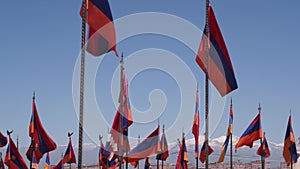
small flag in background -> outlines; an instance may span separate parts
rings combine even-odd
[[[240,138],[238,142],[235,147],[237,150],[240,147],[244,146],[248,146],[248,147],[252,148],[253,144],[253,142],[261,138],[262,138],[262,134],[260,112],[258,114]]]
[[[9,138],[9,142],[7,148],[5,159],[5,161],[4,161],[7,166],[11,168],[9,169],[28,169],[28,168],[24,160],[20,154],[17,148],[11,138]]]
[[[166,161],[166,160],[169,156],[168,148],[168,144],[166,138],[164,130],[164,129],[163,127],[163,131],[160,143],[161,149],[160,153],[157,154],[156,159],[159,160]]]
[[[87,22],[89,26],[89,30],[87,46],[87,51],[90,53],[95,56],[99,56],[106,53],[110,51],[114,51],[117,57],[119,55],[118,54],[116,50],[116,37],[115,28],[113,23],[113,19],[108,0],[89,0],[87,4],[88,7],[87,12]],[[82,16],[82,8],[80,11],[80,15]]]
[[[7,139],[0,131],[0,147],[4,147],[7,143]]]
[[[0,169],[5,169],[4,164],[2,157],[2,152],[0,152]]]
[[[56,165],[51,169],[64,169],[64,165],[63,160],[60,160],[57,165]]]
[[[225,156],[229,142],[231,136],[232,138],[232,132],[233,120],[233,116],[232,103],[231,101],[230,107],[229,122],[228,131],[227,129],[226,138],[224,144],[222,146],[221,154],[218,160],[218,163],[220,163],[224,161]]]
[[[207,37],[209,37],[208,44],[209,48],[208,64],[209,64],[208,75],[210,80],[214,85],[221,95],[224,96],[234,90],[238,88],[235,76],[233,67],[221,32],[214,14],[213,10],[210,5],[208,11],[209,34],[207,35],[205,34],[207,29],[205,26],[204,33],[198,51],[196,58],[197,63],[204,72],[206,72],[206,49]]]
[[[50,153],[48,152],[47,151],[46,156],[44,168],[45,169],[50,169]]]
[[[180,149],[179,151],[177,160],[175,169],[186,169],[189,167],[187,166],[188,160],[188,155],[186,146],[185,142],[185,138],[183,136],[181,147],[180,145]]]
[[[265,158],[268,158],[270,156],[270,152],[269,147],[265,136],[264,134],[262,144],[260,146],[256,153],[256,154],[261,156]]]
[[[32,152],[36,146],[35,153],[37,162],[38,164],[43,155],[44,154],[51,151],[56,149],[56,145],[54,142],[48,135],[44,129],[40,120],[38,114],[35,103],[34,99],[33,98],[32,105],[32,114],[30,123],[29,128],[29,135],[32,139],[32,141],[30,145],[28,151],[27,149],[26,155],[29,161],[33,160],[32,159],[31,154],[32,156]]]
[[[206,158],[206,153],[205,149],[207,142],[208,141],[204,141],[204,143],[201,149],[200,158],[200,160],[203,164],[205,162]],[[214,151],[208,144],[208,148],[209,152],[208,150],[209,154],[208,155],[212,154]]]
[[[38,164],[36,159],[35,152],[33,152],[32,159],[32,166],[31,167],[35,169],[38,169]]]
[[[198,89],[197,87],[196,98],[196,106],[195,110],[194,121],[192,129],[192,132],[194,136],[195,140],[195,158],[198,159],[199,149],[199,128],[200,124],[199,107],[199,98]]]
[[[72,145],[71,137],[70,136],[68,146],[64,155],[63,159],[63,163],[72,164],[72,163],[76,163],[76,159],[74,151]]]
[[[291,161],[293,163],[296,163],[298,158],[297,153],[295,139],[292,127],[292,121],[291,116],[290,114],[287,127],[285,136],[283,152],[283,156],[287,165],[291,165]]]

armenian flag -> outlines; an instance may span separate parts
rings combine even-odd
[[[200,158],[200,160],[203,164],[205,162],[206,158],[206,153],[205,149],[207,142],[208,141],[204,141],[204,143],[201,149]],[[213,153],[215,151],[208,145],[209,154],[207,155],[209,155]]]
[[[44,168],[45,169],[50,169],[50,153],[48,152],[47,151],[46,156]]]
[[[9,142],[7,148],[5,159],[5,164],[11,169],[28,169],[28,168],[24,160],[18,150],[11,138],[9,138]]]
[[[265,158],[268,158],[270,156],[270,152],[266,137],[265,138],[265,134],[263,137],[263,141],[256,153],[256,154],[261,156]]]
[[[285,136],[283,152],[283,156],[287,165],[289,166],[290,165],[297,162],[297,157],[298,159],[297,153],[295,139],[292,127],[292,119],[290,114],[288,122]]]
[[[4,147],[7,143],[7,139],[0,131],[0,147]]]
[[[195,141],[195,156],[196,160],[198,158],[199,150],[199,128],[200,124],[199,107],[199,97],[198,90],[197,88],[196,97],[196,103],[195,110],[194,121],[192,129],[192,134],[194,135]]]

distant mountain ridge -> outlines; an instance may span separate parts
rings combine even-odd
[[[238,136],[233,136],[233,160],[236,161],[238,160],[242,162],[248,162],[261,159],[259,158],[261,157],[255,154],[259,146],[259,141],[254,142],[253,148],[243,147],[239,148],[236,153],[234,147],[238,140]],[[98,164],[99,145],[91,143],[84,143],[83,148],[83,159],[84,165]],[[268,140],[269,148],[270,148],[271,156],[265,160],[271,162],[271,166],[277,166],[281,162],[283,162],[282,152],[283,148],[283,143],[280,144],[274,143]],[[209,145],[214,149],[214,153],[210,157],[210,162],[216,162],[218,159],[221,152],[222,144],[224,143],[226,135],[221,137],[213,138],[209,140]],[[175,164],[177,159],[177,155],[179,150],[179,146],[177,142],[168,142],[170,155],[166,162],[170,164]],[[64,153],[66,149],[67,145],[59,145],[56,150],[50,153],[51,165],[54,165],[58,163]],[[193,138],[186,140],[186,143],[188,151],[189,159],[189,163],[193,164],[195,160],[194,157],[194,145],[195,143]],[[199,149],[200,151],[203,144],[204,136],[199,136]],[[20,148],[20,152],[23,156],[23,158],[27,158],[26,157],[25,154],[27,150],[27,147]],[[229,146],[225,158],[226,163],[229,159]],[[45,154],[40,163],[40,167],[43,167],[45,159]],[[74,144],[74,150],[77,156],[78,146]],[[151,157],[151,163],[155,163],[155,157]],[[25,160],[29,165],[29,161],[26,159]]]

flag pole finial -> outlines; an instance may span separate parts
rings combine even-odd
[[[9,131],[10,130],[7,130],[7,134],[10,138],[11,136],[11,135],[13,132],[13,130]]]
[[[232,106],[232,96],[231,99],[230,103]]]
[[[101,142],[103,138],[103,137],[100,133],[99,138],[100,143]]]
[[[33,95],[32,99],[35,100],[35,91],[33,91]]]
[[[261,111],[261,104],[259,102],[259,107],[258,108],[260,114]]]
[[[73,132],[68,132],[68,136],[70,139],[73,134]]]

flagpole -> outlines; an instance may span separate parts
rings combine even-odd
[[[266,168],[265,167],[264,162],[264,158],[262,154],[261,159],[261,161],[262,169]],[[260,115],[261,112],[261,107],[260,103],[258,109]],[[260,142],[262,146],[262,138],[260,138]]]
[[[209,0],[206,0],[206,32],[205,32],[207,37],[206,38],[206,64],[205,81],[205,139],[207,142],[207,143],[205,147],[206,158],[205,163],[205,169],[208,169],[209,165],[209,161],[208,156],[209,152],[208,145],[209,140],[208,136],[209,134],[208,128],[209,124],[208,126],[209,119],[208,121],[209,107],[209,89],[208,72],[209,68],[208,55],[209,54],[208,49],[208,44],[209,42],[208,37],[209,31],[208,16]]]
[[[81,44],[81,64],[80,83],[80,96],[79,115],[79,122],[78,147],[78,169],[82,169],[82,151],[83,133],[83,124],[84,98],[84,84],[85,66],[85,48],[86,30],[86,12],[87,14],[86,0],[82,0],[82,25]]]
[[[157,162],[157,169],[159,169],[159,160],[160,159],[156,158]],[[159,125],[159,118],[158,120],[158,127]],[[161,150],[161,143],[160,145],[160,152]]]
[[[291,164],[290,165],[291,167],[289,168],[293,169],[293,163],[292,154],[292,150],[290,150],[290,157],[291,155],[290,160],[291,158],[290,162]],[[292,145],[292,141],[290,139],[290,147]],[[290,118],[291,116],[291,108],[290,110]],[[291,125],[291,124],[290,123],[290,125]],[[289,132],[289,134],[290,134],[290,133]],[[290,137],[291,137],[291,136],[290,135]]]
[[[140,135],[138,135],[138,145],[140,142]],[[138,169],[139,169],[139,161],[138,159],[137,164]]]
[[[182,132],[182,143],[183,145],[184,133],[184,132]],[[181,169],[184,169],[184,163],[181,163]],[[180,155],[184,154],[183,150],[184,152],[183,148],[181,153],[183,153]],[[181,156],[181,158],[184,158],[184,156]],[[183,161],[184,161],[184,159],[180,159]]]
[[[230,168],[233,169],[233,164],[232,161],[233,163],[232,152],[232,138],[233,128],[233,124],[232,122],[230,137]],[[231,99],[231,103],[230,108],[232,108],[232,97]]]
[[[32,169],[32,166],[33,154],[35,150],[35,141],[32,135],[31,140],[32,147],[31,156],[30,165],[30,169]],[[34,102],[35,100],[35,92],[33,92],[33,97],[32,98]],[[34,114],[33,115],[34,117]]]
[[[123,144],[123,140],[122,140],[124,136],[123,134],[122,121],[123,120],[122,117],[124,114],[123,93],[123,75],[124,67],[123,52],[122,54],[120,64],[120,91],[121,97],[120,104],[120,108],[119,125],[119,143],[119,160],[120,166],[119,164],[119,169],[122,169],[123,151],[122,152]]]

